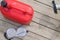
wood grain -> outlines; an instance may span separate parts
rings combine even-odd
[[[33,20],[34,21],[38,23],[46,26],[53,29],[60,31],[59,29],[58,29],[60,25],[60,21],[58,21],[49,17],[44,15],[40,13],[35,12]],[[6,21],[8,20],[3,19],[5,18],[1,16],[3,15],[0,14],[0,18]],[[12,23],[18,25],[18,24],[10,21],[7,22]],[[27,0],[21,0],[25,2]],[[26,2],[27,3],[29,0]],[[34,2],[34,1],[33,0],[33,2]],[[37,17],[37,15],[38,15],[38,16]],[[21,24],[19,24],[19,25],[20,25]]]
[[[0,20],[0,31],[2,31],[2,32],[6,32],[6,31],[8,28],[15,28],[15,29],[19,27],[11,24],[13,24],[7,23]],[[37,35],[37,33],[36,34],[32,33],[34,31],[30,32],[30,29],[28,34],[29,36],[26,36],[25,38],[23,38],[24,40],[27,39],[27,37],[28,37],[28,39],[30,40],[30,39],[35,39],[35,40],[43,40],[43,39],[48,40],[49,39],[41,36],[40,36],[40,34]],[[28,27],[27,30],[28,30]],[[31,36],[31,37],[30,37]]]
[[[42,24],[50,28],[54,29],[59,31],[58,27],[59,28],[60,25],[60,21],[59,20],[55,20],[56,18],[55,19],[54,18],[50,16],[51,17],[47,16],[46,14],[49,14],[50,15],[51,14],[52,15],[52,13],[50,13],[50,12],[54,12],[52,10],[49,9],[52,9],[51,7],[49,7],[43,4],[39,3],[33,0],[28,0],[26,1],[26,0],[19,0],[30,5],[34,8],[34,11],[36,8],[37,12],[35,12],[34,16],[35,15],[33,21],[37,22],[37,23]],[[45,14],[44,16],[42,12],[46,13],[44,11],[49,12],[49,13],[47,13]],[[55,17],[57,15],[53,13]],[[37,13],[39,11],[41,10],[41,12]],[[46,10],[43,10],[46,9]],[[43,9],[42,9],[43,8]],[[46,10],[47,10],[47,11]],[[49,11],[48,10],[49,10]]]
[[[22,2],[29,4],[30,5],[34,8],[34,10],[38,11],[53,18],[60,20],[60,14],[58,10],[58,14],[55,14],[52,7],[47,6],[41,3],[39,3],[33,0],[27,0],[26,2],[25,0],[22,0]],[[50,0],[48,2],[50,1]],[[21,0],[20,0],[21,1]]]
[[[33,19],[30,25],[26,26],[23,26],[27,28],[25,29],[29,30],[29,33],[26,35],[28,36],[23,37],[22,40],[58,40],[60,39],[60,35],[59,37],[60,32],[57,32],[60,31],[60,20],[59,22],[60,18],[59,14],[60,15],[58,10],[58,14],[54,14],[53,9],[51,3],[51,1],[49,0],[50,1],[47,0],[48,2],[46,4],[46,0],[45,0],[41,1],[39,0],[37,0],[41,2],[39,2],[32,0],[19,0],[21,1],[32,6],[33,7],[35,11]],[[3,14],[0,14],[0,31],[4,32],[9,28],[17,28],[21,26],[20,24],[10,21],[6,19],[1,15]],[[22,39],[11,39],[14,40],[20,40]],[[55,31],[56,29],[57,31]]]
[[[56,37],[56,35],[58,35],[60,33],[35,23],[32,22],[29,27],[26,26],[27,30],[31,31],[39,35],[45,36],[44,37],[48,38],[48,39],[51,39],[53,36]],[[2,21],[2,23],[0,25],[3,25],[2,27],[0,27],[0,30],[3,31],[5,30],[6,31],[8,28],[13,28],[14,27],[14,28],[17,28],[18,27],[9,23],[5,23]],[[2,30],[3,28],[4,30]],[[4,23],[4,24],[3,23]],[[5,28],[4,27],[5,27]]]

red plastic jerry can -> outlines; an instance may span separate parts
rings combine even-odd
[[[16,0],[3,0],[1,3],[0,10],[4,16],[5,17],[13,21],[17,22],[21,24],[29,24],[32,20],[32,16],[33,18],[34,11],[32,7],[24,3],[20,2]]]

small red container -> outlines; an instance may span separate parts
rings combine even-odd
[[[17,22],[21,24],[29,24],[32,20],[32,16],[33,18],[34,11],[32,7],[24,3],[20,2],[16,0],[5,0],[1,2],[0,10],[4,16],[5,17],[13,21]]]

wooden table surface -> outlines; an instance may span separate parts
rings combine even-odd
[[[60,40],[60,11],[58,9],[58,14],[55,14],[53,10],[52,1],[53,0],[18,0],[22,2],[23,2],[32,6],[35,12],[34,13],[33,19],[31,23],[30,24],[30,25],[24,27],[30,32],[26,35],[26,36],[20,39],[16,38],[12,39],[13,40]],[[2,14],[0,12],[0,40],[7,40],[2,36],[5,31],[9,28],[16,28],[20,27],[20,24],[13,22],[4,18]],[[55,0],[58,5],[60,2],[60,0]],[[0,0],[0,1],[1,1],[2,0]]]

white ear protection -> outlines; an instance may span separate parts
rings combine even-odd
[[[20,38],[24,37],[27,33],[28,32],[25,28],[21,27],[17,29],[17,30],[13,28],[10,28],[7,30],[5,36],[6,34],[7,39],[16,38]]]

